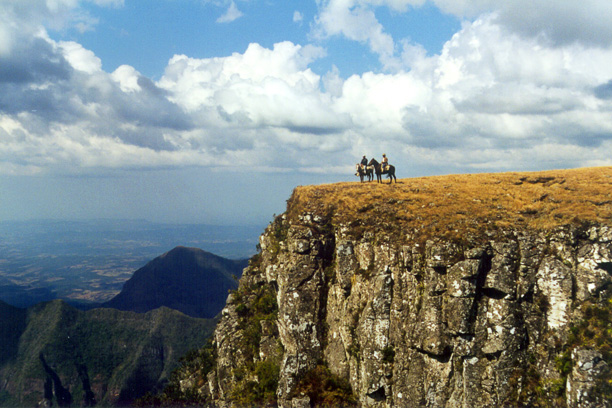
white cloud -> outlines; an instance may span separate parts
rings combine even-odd
[[[232,1],[229,6],[226,12],[215,21],[218,23],[227,23],[232,22],[243,16],[243,13],[239,10],[234,1]]]
[[[293,15],[293,22],[298,23],[302,23],[304,17],[302,13],[296,10]]]
[[[143,90],[138,83],[138,79],[142,75],[132,67],[128,65],[122,65],[115,70],[111,75],[112,79],[118,83],[120,87],[123,92],[135,92]]]
[[[518,0],[501,2],[494,0],[432,0],[443,11],[463,17],[476,17],[483,13],[497,13],[499,24],[514,32],[531,37],[543,36],[547,40],[556,45],[564,45],[579,42],[589,45],[609,46],[612,42],[612,27],[609,23],[612,19],[612,9],[608,0],[586,0],[578,2],[574,0],[559,0],[555,1],[541,0]]]
[[[612,43],[612,8],[607,0],[586,0],[582,3],[571,0],[561,0],[552,2],[547,0],[521,0],[500,2],[495,0],[431,0],[443,12],[475,20],[486,14],[494,15],[497,25],[506,29],[510,35],[517,34],[527,38],[537,39],[539,43],[544,45],[563,46],[579,43],[588,46],[609,47]],[[412,58],[406,58],[406,53],[399,49],[398,44],[402,45],[403,50],[410,49],[413,45],[408,44],[405,39],[394,39],[385,29],[376,17],[375,12],[378,8],[387,7],[399,13],[406,13],[425,4],[425,0],[321,0],[312,35],[320,39],[336,36],[341,36],[349,40],[367,44],[371,52],[377,55],[385,70],[396,71],[411,67]]]
[[[500,12],[481,15],[469,22],[445,44],[440,55],[427,56],[423,48],[405,41],[393,42],[367,8],[385,5],[401,12],[421,2],[399,1],[327,2],[345,10],[328,16],[335,19],[339,34],[365,41],[383,57],[411,66],[410,71],[368,72],[342,79],[335,68],[320,76],[310,67],[327,53],[320,47],[281,42],[269,49],[253,42],[244,52],[224,57],[199,59],[177,54],[168,63],[164,75],[156,83],[125,64],[111,73],[103,72],[99,57],[76,42],[54,42],[42,31],[19,34],[13,26],[0,24],[10,37],[28,41],[1,41],[19,49],[0,56],[0,172],[27,173],[50,171],[79,172],[92,167],[129,168],[176,166],[227,166],[262,171],[301,171],[308,172],[343,171],[363,154],[379,156],[384,150],[403,175],[406,168],[455,170],[510,169],[612,164],[608,154],[612,143],[611,48],[582,41],[554,42],[507,27]],[[58,9],[71,3],[61,2]]]
[[[318,91],[319,77],[307,68],[308,64],[324,54],[321,48],[309,46],[303,47],[286,42],[276,44],[272,50],[264,48],[257,44],[251,44],[243,55],[236,53],[229,57],[206,59],[195,59],[182,55],[174,56],[170,61],[165,74],[159,82],[160,86],[173,94],[172,99],[188,110],[195,110],[200,107],[214,102],[215,92],[225,90],[238,92],[245,89],[243,85],[247,85],[254,90],[270,81],[280,80],[297,91]]]
[[[82,33],[91,30],[99,23],[98,19],[93,17],[80,6],[85,1],[91,2],[103,7],[122,7],[125,0],[1,0],[0,5],[0,56],[9,52],[16,41],[22,41],[30,36],[39,35],[43,27],[61,30],[71,27]]]
[[[69,42],[60,42],[59,45],[62,49],[62,53],[63,55],[73,68],[84,72],[90,74],[101,71],[102,63],[100,59],[91,51],[86,49],[79,44],[71,41]]]
[[[367,43],[371,51],[379,56],[380,61],[385,65],[391,64],[394,55],[395,47],[393,39],[389,34],[385,33],[383,26],[379,23],[373,11],[368,2],[361,2],[354,0],[330,0],[323,3],[315,20],[314,37],[323,38],[337,35],[341,35],[351,40],[360,42]]]
[[[426,108],[427,116],[416,110],[408,110],[404,119],[406,128],[410,132],[412,143],[426,148],[449,149],[465,151],[485,146],[502,152],[511,149],[515,152],[525,151],[509,159],[509,163],[515,163],[525,157],[543,153],[537,146],[557,143],[561,146],[590,144],[596,146],[612,138],[611,122],[607,113],[611,106],[598,102],[593,90],[596,85],[604,83],[609,76],[604,70],[588,68],[583,61],[596,61],[605,65],[612,63],[612,51],[598,48],[579,48],[573,46],[545,48],[534,39],[526,39],[516,35],[509,35],[495,23],[495,17],[489,17],[465,26],[446,46],[436,62],[432,85],[432,102]],[[570,153],[571,149],[564,149],[564,153]],[[591,152],[602,158],[599,153]]]
[[[579,42],[590,45],[609,46],[612,42],[612,7],[608,1],[596,0],[587,0],[578,2],[571,0],[565,0],[552,2],[540,0],[536,2],[523,0],[512,2],[506,2],[500,12],[500,22],[512,30],[525,35],[532,36],[543,35],[549,40],[558,45],[570,44],[574,42]]]

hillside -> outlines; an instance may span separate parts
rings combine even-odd
[[[251,259],[236,291],[229,297],[209,348],[202,349],[194,360],[186,361],[160,401],[246,406],[276,404],[282,407],[338,406],[382,407],[480,407],[497,406],[612,407],[612,167],[556,171],[442,176],[398,180],[398,184],[350,183],[296,187],[284,213],[274,219],[260,239],[261,253]]]
[[[190,350],[202,346],[211,334],[215,324],[213,320],[191,318],[166,307],[143,314],[106,309],[96,309],[85,312],[76,309],[59,300],[37,305],[27,309],[19,309],[0,303],[0,333],[2,344],[0,351],[0,406],[12,407],[21,406],[31,407],[41,403],[57,406],[83,406],[119,404],[127,404],[147,392],[161,389],[166,382],[170,373],[178,364],[180,358]]]
[[[164,306],[174,309],[193,317],[212,318],[216,316],[224,306],[229,290],[237,289],[237,279],[248,264],[248,260],[229,260],[196,248],[188,248],[179,246],[147,263],[144,267],[138,269],[124,285],[120,293],[101,307],[105,307],[142,313]]]
[[[2,345],[0,348],[0,367],[9,361],[17,354],[20,334],[25,330],[27,313],[25,309],[14,307],[4,302],[0,301],[0,344]]]

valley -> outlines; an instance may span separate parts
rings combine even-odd
[[[237,290],[239,276],[248,263],[246,259],[230,260],[196,248],[179,246],[152,259],[133,273],[115,297],[88,310],[80,310],[59,299],[35,304],[26,308],[18,308],[0,300],[0,407],[55,406],[65,407],[77,403],[83,406],[120,406],[129,405],[146,394],[160,391],[166,384],[172,371],[179,365],[183,356],[206,343],[213,330],[230,291]]]
[[[264,228],[260,226],[224,226],[165,224],[134,220],[47,221],[0,222],[0,300],[17,307],[27,307],[42,301],[61,299],[82,308],[109,300],[119,292],[124,284],[136,270],[152,259],[178,245],[200,248],[230,259],[245,259],[255,253],[258,236]]]

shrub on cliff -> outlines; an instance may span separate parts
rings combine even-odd
[[[318,365],[313,369],[306,373],[300,380],[293,394],[294,396],[307,395],[310,399],[310,403],[312,407],[357,407],[357,402],[353,395],[351,387],[347,380],[334,375],[325,365]]]

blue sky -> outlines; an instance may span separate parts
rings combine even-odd
[[[145,218],[156,221],[226,224],[264,224],[283,209],[294,186],[354,180],[354,165],[362,155],[380,157],[386,151],[401,177],[451,173],[534,170],[611,165],[612,125],[612,6],[608,0],[511,1],[475,0],[323,0],[301,2],[257,0],[3,0],[0,9],[0,220],[28,219]]]
[[[301,44],[306,41],[306,31],[301,25],[293,23],[294,6],[293,2],[260,3],[240,3],[240,10],[244,14],[235,21],[224,23],[217,22],[227,11],[225,7],[199,1],[180,0],[176,1],[156,1],[151,2],[147,1],[127,1],[123,7],[100,7],[93,4],[87,4],[88,13],[97,15],[100,20],[95,29],[81,34],[74,28],[66,32],[56,32],[59,37],[75,40],[87,48],[94,50],[101,59],[105,70],[112,71],[122,64],[132,65],[142,73],[152,78],[161,77],[169,59],[175,54],[184,54],[196,58],[207,58],[227,56],[235,52],[243,52],[251,42],[256,42],[265,47],[272,47],[274,43],[286,40]],[[315,4],[304,3],[309,8],[303,11],[313,16]]]
[[[176,54],[184,54],[194,58],[208,58],[228,56],[235,52],[244,52],[250,43],[254,42],[271,49],[276,42],[290,41],[297,44],[315,43],[325,47],[328,54],[315,64],[313,70],[322,75],[335,65],[344,77],[380,69],[376,55],[370,52],[360,44],[340,38],[314,39],[311,30],[317,11],[316,2],[274,2],[254,1],[233,3],[241,14],[235,21],[218,22],[228,12],[229,7],[226,2],[215,3],[195,0],[155,1],[151,2],[141,1],[127,1],[120,7],[105,7],[92,3],[85,3],[83,9],[98,21],[85,32],[80,32],[78,26],[60,28],[51,32],[52,37],[63,40],[75,41],[95,52],[102,62],[102,68],[110,73],[121,65],[128,64],[150,78],[158,79],[163,73],[169,59]],[[455,16],[443,13],[432,4],[427,3],[422,6],[414,8],[408,13],[401,13],[385,8],[377,9],[377,17],[390,34],[420,44],[431,54],[439,53],[442,47],[461,26],[461,20]]]

